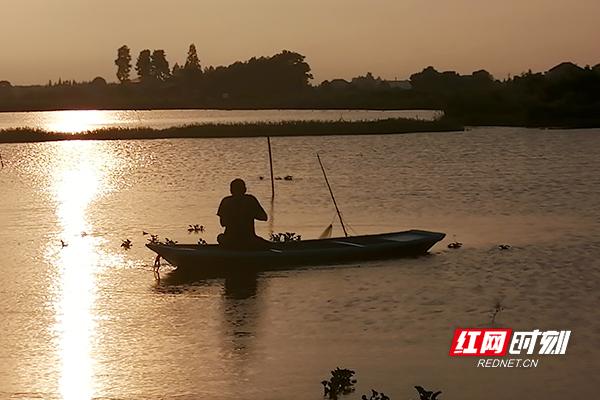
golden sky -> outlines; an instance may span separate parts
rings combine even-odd
[[[283,49],[295,50],[305,55],[313,70],[316,82],[337,77],[348,78],[370,71],[385,78],[405,78],[431,64],[441,70],[451,69],[466,74],[483,67],[499,78],[531,69],[545,70],[567,59],[582,65],[600,63],[600,0],[241,0],[120,0],[0,0],[0,80],[6,79],[14,84],[45,83],[49,80],[65,79],[88,80],[100,75],[111,81],[116,80],[113,62],[118,47],[125,43],[131,48],[134,61],[141,49],[164,49],[171,64],[183,61],[189,44],[195,42],[202,65],[222,65],[260,55],[271,55]]]

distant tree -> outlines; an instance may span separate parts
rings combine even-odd
[[[182,73],[182,69],[181,66],[177,63],[176,62],[172,68],[171,75],[174,77],[178,77]]]
[[[188,71],[199,71],[201,72],[202,70],[195,45],[191,44],[189,48],[185,64],[184,65],[184,69]]]
[[[382,85],[382,79],[379,77],[375,78],[371,72],[367,72],[366,76],[359,76],[352,79],[351,85],[359,89],[368,90],[372,90]]]
[[[11,83],[9,81],[3,80],[1,81],[0,82],[0,100],[2,100],[2,97],[9,95],[11,91],[12,87]]]
[[[148,80],[151,76],[152,67],[151,54],[150,50],[146,49],[140,52],[137,60],[135,68],[139,78],[142,81]]]
[[[117,73],[116,73],[118,80],[122,83],[130,81],[131,61],[131,56],[129,47],[123,44],[118,50],[117,59],[114,61],[117,66]]]
[[[108,85],[105,79],[101,77],[97,76],[99,77],[96,77],[90,82],[92,86],[100,87]]]
[[[168,79],[171,75],[169,64],[166,58],[165,50],[154,50],[151,56],[151,66],[150,75],[155,79],[159,81],[164,81]]]

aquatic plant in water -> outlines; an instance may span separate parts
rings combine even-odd
[[[148,240],[149,243],[152,244],[160,244],[159,236],[157,235],[153,235],[151,234],[149,239]]]
[[[187,229],[189,233],[195,233],[204,232],[205,230],[205,229],[204,225],[195,224],[191,225],[192,224],[188,225],[188,229]]]
[[[497,300],[494,305],[494,307],[491,312],[490,319],[491,317],[491,324],[493,325],[495,322],[497,316],[500,312],[504,310],[504,306],[502,305],[501,300]]]
[[[456,239],[456,235],[453,235],[454,240],[455,241],[450,243],[446,246],[450,249],[457,249],[462,247],[463,245],[463,243],[457,241]]]
[[[286,232],[284,233],[271,233],[270,236],[270,240],[277,243],[295,241],[300,241],[301,239],[301,235],[299,235],[294,232]]]
[[[372,389],[371,390],[371,395],[368,399],[366,395],[362,395],[361,399],[364,400],[390,400],[390,398],[386,395],[383,393],[378,392]]]
[[[330,399],[337,399],[339,395],[345,395],[351,393],[355,390],[354,385],[357,381],[354,377],[355,371],[347,369],[340,369],[339,367],[331,371],[331,378],[328,380],[324,380],[320,383],[324,386],[324,396],[326,396]]]
[[[173,246],[177,244],[179,242],[169,239],[170,238],[165,238],[165,240],[163,244],[169,246]]]
[[[437,400],[437,397],[443,392],[439,391],[435,392],[426,390],[421,386],[415,386],[415,388],[419,394],[419,400]]]
[[[159,240],[159,235],[155,235],[151,234],[149,240],[148,238],[148,242],[151,244],[156,244],[169,246],[173,246],[177,244],[179,242],[167,238],[166,237],[164,241]]]

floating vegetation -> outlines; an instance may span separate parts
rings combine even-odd
[[[130,239],[126,239],[122,241],[121,246],[123,248],[126,250],[129,250],[132,246],[132,241]]]
[[[148,240],[149,244],[153,244],[169,246],[173,246],[177,244],[179,242],[169,239],[170,238],[165,238],[163,242],[159,239],[159,235],[150,234],[150,238],[146,240]]]
[[[457,241],[456,239],[456,235],[454,234],[453,236],[454,242],[449,243],[447,246],[450,249],[457,249],[462,247],[463,245],[463,243]]]
[[[293,176],[289,175],[285,175],[287,176],[284,176],[283,180],[290,181],[294,180],[293,179]]]
[[[208,244],[204,239],[200,238],[199,237],[198,244],[201,245],[208,245]]]
[[[189,233],[194,233],[205,232],[205,228],[203,225],[195,224],[193,225],[188,225],[188,229],[187,229]]]
[[[321,383],[324,389],[324,396],[326,396],[330,399],[337,399],[341,395],[346,395],[355,391],[354,385],[357,381],[354,377],[355,371],[347,369],[340,369],[339,367],[331,371],[331,378],[328,380],[323,380]]]
[[[88,235],[87,232],[83,231],[81,233],[81,237],[86,237]]]
[[[148,241],[151,244],[160,244],[159,236],[157,235],[150,235],[150,239],[149,237]]]
[[[273,242],[279,243],[295,241],[300,241],[301,239],[301,235],[299,235],[294,232],[287,232],[283,233],[271,233],[270,236],[270,240]]]
[[[162,244],[169,246],[174,246],[179,242],[169,239],[170,238],[165,238],[164,244],[163,242]]]
[[[501,244],[497,247],[501,250],[507,250],[511,249],[511,246],[507,244]]]
[[[421,386],[415,386],[415,388],[419,394],[420,398],[419,400],[436,400],[437,398],[442,392],[440,391],[435,392],[426,390]]]
[[[144,231],[142,231],[142,235],[145,236],[149,234],[148,232]]]
[[[68,243],[62,240],[62,239],[60,240],[61,244],[62,249],[63,248],[68,246]]]
[[[354,377],[355,371],[347,369],[340,369],[339,367],[332,371],[330,380],[323,380],[321,383],[324,389],[324,395],[330,399],[338,399],[338,396],[350,394],[356,390],[354,386],[358,380]],[[442,391],[431,391],[427,390],[421,386],[414,386],[419,395],[419,400],[437,400]],[[371,389],[370,397],[364,394],[361,396],[361,400],[391,400],[390,397],[381,392]]]
[[[490,315],[492,325],[496,323],[495,322],[497,316],[500,312],[504,310],[504,307],[501,301],[502,300],[497,300],[495,303]]]
[[[361,399],[364,400],[390,400],[390,398],[383,393],[378,392],[372,389],[371,390],[371,395],[368,399],[366,395],[362,395]]]

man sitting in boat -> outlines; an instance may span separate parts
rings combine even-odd
[[[221,226],[225,227],[225,232],[218,235],[217,240],[220,245],[227,248],[237,250],[256,250],[268,248],[271,243],[256,235],[255,231],[254,220],[267,221],[268,217],[265,211],[256,198],[250,194],[246,194],[246,186],[244,181],[238,178],[233,180],[230,185],[231,196],[227,196],[221,202],[217,214],[220,218],[220,222]]]

